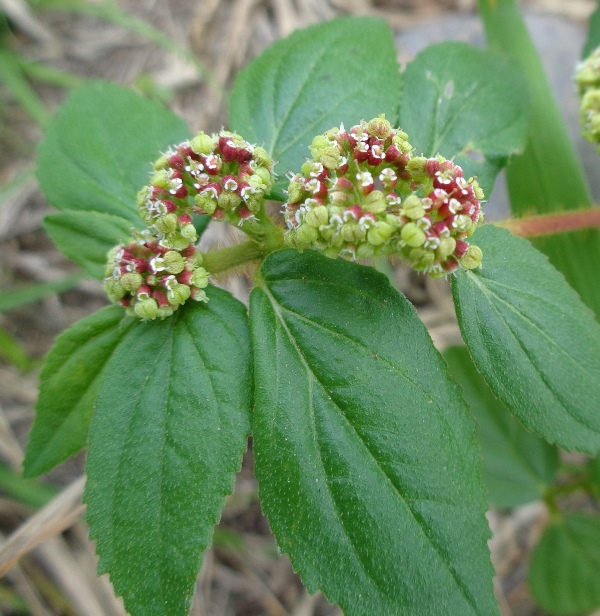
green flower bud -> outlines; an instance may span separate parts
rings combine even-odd
[[[309,147],[312,157],[316,159],[320,151],[331,146],[331,141],[325,135],[319,135],[314,137],[310,146]]]
[[[364,227],[361,227],[358,223],[354,222],[350,222],[342,225],[340,231],[340,235],[344,241],[351,243],[355,243],[360,241],[364,238],[366,233]]]
[[[269,169],[263,166],[256,168],[255,174],[261,179],[263,184],[266,188],[265,187],[265,191],[271,190],[273,183],[273,176]]]
[[[207,155],[212,153],[214,149],[213,141],[211,137],[203,132],[200,132],[197,136],[192,139],[190,143],[192,149],[195,153],[200,154]]]
[[[313,227],[307,224],[303,224],[299,226],[295,233],[296,237],[296,241],[301,245],[308,246],[314,243],[318,240],[319,234],[317,230]]]
[[[470,270],[475,269],[481,266],[482,261],[483,257],[483,252],[479,247],[474,245],[470,245],[467,250],[463,257],[459,261],[460,265],[464,268]]]
[[[167,240],[173,250],[179,251],[183,251],[190,245],[190,241],[178,233],[174,233],[167,238]]]
[[[225,191],[218,196],[217,204],[221,208],[227,212],[233,211],[241,204],[243,200],[241,196],[236,193]],[[207,208],[202,208],[209,213],[213,213],[216,206],[215,201],[211,199],[211,203],[215,205],[215,207],[212,212],[208,212]]]
[[[125,296],[127,292],[125,288],[121,285],[120,281],[112,278],[108,278],[104,283],[103,287],[109,298],[113,302],[117,301]]]
[[[385,222],[396,229],[401,227],[402,223],[401,219],[397,216],[393,214],[387,214],[385,217]]]
[[[272,167],[273,163],[267,151],[263,148],[259,146],[255,146],[253,155],[254,159],[258,164],[261,167],[267,168],[267,170]]]
[[[421,229],[414,223],[407,223],[401,230],[401,238],[408,246],[413,247],[418,247],[423,245],[425,241],[426,237],[425,232]]]
[[[163,262],[166,271],[170,274],[179,274],[184,270],[185,266],[185,261],[183,257],[179,252],[175,251],[168,251],[163,257]]]
[[[416,195],[412,194],[407,197],[402,204],[401,213],[412,220],[417,220],[421,218],[425,215],[425,210],[422,203],[420,198]]]
[[[190,297],[191,293],[190,287],[184,284],[176,284],[172,289],[167,292],[167,296],[168,300],[171,305],[176,306],[182,304]]]
[[[299,182],[292,180],[289,185],[287,190],[288,194],[288,199],[289,203],[299,203],[303,198],[305,192]]]
[[[328,257],[331,258],[336,258],[340,255],[340,251],[339,247],[332,246],[328,246],[323,250],[323,254]]]
[[[325,168],[332,170],[337,169],[340,163],[341,159],[341,155],[338,147],[334,146],[330,146],[319,150],[315,156],[315,159],[322,163]]]
[[[217,207],[217,202],[209,195],[205,193],[200,193],[194,197],[194,202],[196,206],[202,210],[207,214],[212,215],[215,211]],[[226,194],[232,194],[230,193],[222,193],[220,197]],[[241,197],[234,195],[239,198],[241,203]]]
[[[267,188],[266,184],[262,181],[262,178],[256,173],[248,178],[248,183],[251,188],[256,191],[264,192]]]
[[[362,243],[357,247],[356,254],[357,259],[363,259],[372,257],[375,253],[375,247],[370,243]]]
[[[375,246],[379,246],[385,243],[391,236],[394,231],[394,227],[390,225],[385,222],[381,221],[369,230],[367,234],[367,240],[371,245]]]
[[[186,239],[190,243],[195,243],[198,239],[197,232],[193,224],[187,223],[182,226],[180,232],[182,237]]]
[[[313,227],[318,228],[323,225],[327,224],[329,220],[329,213],[326,206],[320,205],[311,210],[307,211],[304,217],[304,222],[309,225]]]
[[[164,155],[163,155],[157,159],[153,164],[154,171],[165,170],[169,167],[168,159],[169,160],[168,156]]]
[[[247,199],[245,203],[246,207],[253,213],[255,213],[259,211],[263,202],[263,196],[256,194],[251,194]]]
[[[195,293],[193,297],[194,300],[197,301],[208,302],[208,298],[206,292],[202,290],[198,289]]]
[[[173,307],[167,306],[162,306],[158,308],[157,314],[157,318],[159,318],[163,319],[167,317],[173,315],[174,311]]]
[[[157,302],[153,298],[149,298],[144,300],[141,300],[135,303],[134,308],[135,315],[144,320],[152,320],[159,316],[159,308]]]
[[[200,289],[205,288],[208,284],[208,274],[206,270],[202,267],[194,268],[191,280],[191,284],[195,287]]]
[[[457,231],[462,232],[467,232],[474,227],[472,219],[468,216],[463,214],[457,214],[454,220],[453,226]]]
[[[167,190],[169,187],[169,178],[166,170],[161,169],[151,178],[150,184]]]
[[[452,237],[442,237],[438,247],[436,253],[441,260],[443,260],[450,256],[454,251],[456,247],[456,240]]]
[[[409,253],[409,258],[414,268],[419,271],[423,271],[433,264],[435,260],[435,255],[430,251],[426,249],[422,248],[413,248]]]
[[[367,125],[367,130],[369,133],[371,135],[381,139],[386,139],[389,135],[392,130],[392,127],[389,121],[385,119],[385,115],[383,114],[376,118],[370,120]]]
[[[135,292],[143,283],[143,278],[139,273],[135,272],[130,272],[132,273],[127,273],[122,276],[120,281],[121,285],[126,291],[131,292]]]
[[[176,213],[171,213],[165,215],[158,218],[154,221],[154,225],[159,232],[164,234],[173,233],[177,229],[178,223],[178,219]]]
[[[388,204],[386,200],[383,192],[379,190],[374,190],[366,196],[362,204],[362,209],[367,212],[375,214],[383,213],[387,208]]]

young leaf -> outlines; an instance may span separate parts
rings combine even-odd
[[[100,279],[104,278],[108,252],[121,241],[126,242],[131,236],[132,224],[124,218],[98,212],[66,211],[46,216],[44,220],[44,227],[54,242],[63,253],[86,270],[91,275],[95,278]],[[141,228],[142,224],[141,218],[137,226]]]
[[[41,188],[49,202],[59,210],[73,210],[94,211],[121,217],[133,224],[139,224],[136,203],[136,194],[147,183],[152,163],[168,145],[184,140],[190,134],[183,121],[157,103],[144,99],[132,92],[116,85],[104,82],[92,82],[74,90],[47,129],[38,152],[37,172]]]
[[[507,230],[485,224],[472,238],[484,253],[483,267],[474,271],[461,270],[452,279],[453,295],[462,335],[477,366],[494,392],[527,428],[549,441],[570,450],[574,448],[590,453],[600,451],[600,416],[597,411],[600,398],[600,326],[558,272],[548,263],[547,259],[525,240],[511,235]]]
[[[86,444],[96,396],[104,369],[116,348],[127,335],[135,320],[126,317],[122,307],[110,306],[78,322],[59,336],[47,357],[40,376],[41,383],[36,408],[36,416],[29,438],[24,463],[24,473],[28,478],[45,472],[79,452]]]
[[[391,287],[386,277],[372,269],[345,261],[329,259],[315,252],[284,250],[270,255],[264,262],[251,297],[251,329],[254,346],[256,399],[253,420],[255,464],[262,504],[281,549],[287,553],[311,593],[321,587],[330,601],[339,603],[347,616],[371,614],[498,614],[489,580],[492,574],[486,542],[489,532],[484,514],[486,507],[479,474],[479,456],[474,440],[475,425],[457,387],[447,376],[446,368],[412,306]]]
[[[218,520],[225,496],[230,493],[246,447],[252,401],[251,360],[246,308],[222,289],[209,288],[209,304],[188,303],[162,322],[137,322],[110,359],[100,388],[90,434],[85,499],[88,505],[87,517],[100,559],[99,571],[109,573],[116,593],[123,596],[127,610],[134,616],[184,616],[188,613],[203,550],[209,545],[213,526]]]
[[[539,605],[552,614],[571,614],[588,612],[600,606],[600,584],[598,584],[598,573],[600,569],[600,517],[581,513],[568,513],[562,518],[553,522],[545,531],[533,553],[529,574],[529,583],[532,595]]]
[[[464,168],[465,177],[476,176],[486,194],[490,194],[496,176],[506,163],[509,156],[524,149],[529,123],[529,102],[526,95],[527,86],[516,65],[501,55],[478,49],[464,43],[448,42],[429,47],[407,66],[404,76],[404,94],[400,111],[400,124],[408,133],[416,152],[429,156],[441,154]]]
[[[396,50],[390,29],[384,21],[362,17],[338,19],[297,31],[285,39],[275,43],[238,74],[232,93],[230,123],[244,138],[264,146],[277,164],[278,177],[274,191],[277,198],[284,200],[283,192],[290,182],[285,178],[288,171],[298,172],[308,154],[313,137],[343,122],[349,127],[364,119],[368,120],[383,113],[394,123],[400,99],[401,78],[396,59]]]
[[[558,449],[524,429],[510,414],[502,402],[495,397],[485,381],[477,371],[465,347],[453,347],[446,350],[443,355],[450,368],[450,372],[462,387],[464,396],[470,406],[479,425],[477,437],[481,450],[483,461],[482,475],[488,491],[488,497],[491,504],[497,507],[515,507],[541,498],[545,489],[554,481],[559,463],[559,454]]]

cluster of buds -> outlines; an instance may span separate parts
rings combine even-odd
[[[155,228],[161,239],[163,245],[176,249],[180,246],[197,240],[191,218],[191,213],[210,215],[214,220],[223,220],[240,225],[259,211],[265,196],[273,186],[273,164],[265,148],[252,145],[233,132],[222,131],[211,136],[201,132],[196,137],[169,150],[154,163],[155,172],[148,186],[141,190],[138,196],[138,209],[146,224]]]
[[[578,65],[575,77],[579,90],[580,100],[580,120],[582,127],[582,134],[587,140],[600,146],[600,47],[598,47],[583,61]]]
[[[300,173],[291,177],[284,212],[288,230],[285,237],[287,243],[299,249],[315,248],[332,257],[340,255],[360,259],[380,254],[399,255],[411,264],[414,269],[435,276],[443,276],[459,267],[474,269],[482,263],[481,249],[466,242],[482,218],[480,203],[483,193],[474,178],[465,179],[459,166],[440,156],[434,158],[414,157],[406,133],[393,128],[383,116],[367,122],[363,121],[349,130],[332,129],[314,139],[310,147],[312,157],[303,166]]]
[[[200,266],[202,258],[196,251],[194,244],[189,242],[184,249],[168,248],[162,245],[160,240],[147,229],[135,236],[128,244],[115,247],[109,254],[109,258],[105,273],[104,288],[112,302],[118,302],[126,308],[128,314],[147,320],[168,317],[189,298],[199,301],[208,301],[204,289],[208,284],[208,272]]]

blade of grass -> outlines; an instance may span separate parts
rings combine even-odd
[[[30,357],[19,342],[5,330],[0,327],[0,358],[16,367],[20,372],[26,372],[32,369],[35,363]]]
[[[24,305],[38,301],[49,295],[63,292],[72,288],[88,275],[84,272],[79,272],[59,280],[46,283],[34,284],[28,285],[22,288],[15,289],[8,291],[3,291],[0,297],[0,313],[20,307]]]
[[[543,68],[542,62],[527,30],[521,13],[515,0],[477,0],[490,46],[506,53],[521,65],[529,83],[532,105],[532,122],[530,138],[524,154],[512,158],[507,170],[507,180],[512,210],[515,215],[539,214],[590,207],[591,199],[583,172]],[[600,287],[597,274],[597,264],[600,260],[600,235],[597,229],[582,231],[537,239],[533,244],[548,255],[553,264],[562,272],[584,301],[600,318]]]
[[[45,126],[50,116],[41,100],[26,80],[16,55],[12,52],[6,49],[0,49],[0,81],[2,81],[15,99],[40,126]]]
[[[35,508],[40,508],[44,506],[54,498],[59,493],[58,489],[34,479],[24,479],[21,475],[7,468],[4,464],[0,464],[0,490],[12,498],[22,503]]]

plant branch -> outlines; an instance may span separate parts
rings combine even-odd
[[[571,211],[567,211],[556,213],[539,215],[515,219],[511,219],[497,223],[497,226],[503,227],[508,229],[514,234],[521,237],[530,238],[596,227],[600,227],[600,207]]]
[[[253,240],[250,240],[245,242],[202,254],[202,266],[211,274],[216,274],[265,256],[267,254],[260,244]]]

